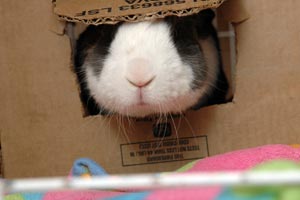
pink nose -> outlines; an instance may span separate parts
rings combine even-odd
[[[154,80],[155,76],[153,73],[148,60],[141,58],[136,58],[130,61],[129,60],[126,76],[126,78],[129,83],[136,87],[144,87],[148,85]]]

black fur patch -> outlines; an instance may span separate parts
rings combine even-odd
[[[210,93],[200,98],[198,103],[192,109],[198,109],[201,107],[214,104],[224,103],[226,100],[226,96],[228,89],[228,82],[224,73],[222,65],[219,43],[216,31],[212,23],[215,16],[214,12],[209,9],[201,12],[195,15],[184,17],[172,17],[166,18],[171,25],[172,29],[172,37],[175,45],[181,57],[184,58],[184,62],[189,64],[192,68],[195,78],[192,84],[192,89],[200,88],[202,85],[202,80],[205,80],[207,75],[207,66],[206,66],[201,47],[199,46],[198,39],[207,39],[208,37],[212,37],[214,41],[214,44],[217,49],[219,53],[218,59],[219,65],[219,72],[217,75],[217,80],[215,85]]]
[[[215,15],[213,11],[209,9],[208,9],[201,12],[197,15],[196,16],[197,21],[199,22],[197,26],[197,30],[198,36],[199,38],[204,39],[208,37],[212,37],[215,44],[215,46],[218,52],[219,72],[217,75],[217,80],[215,84],[211,93],[206,95],[199,100],[198,104],[197,104],[192,108],[194,109],[198,109],[204,106],[205,106],[224,103],[226,102],[226,96],[228,92],[229,86],[228,81],[225,75],[223,68],[222,62],[221,51],[218,36],[216,31],[212,23],[213,19],[214,19]]]
[[[110,45],[114,37],[119,25],[103,25],[95,26],[91,25],[81,34],[77,42],[76,47],[74,59],[74,68],[81,90],[80,96],[85,108],[88,115],[107,114],[108,112],[103,108],[99,107],[95,101],[91,96],[89,89],[87,88],[86,77],[86,73],[84,68],[83,70],[83,63],[90,63],[90,67],[92,67],[95,74],[95,76],[99,76],[102,70],[103,66],[103,62],[108,54]]]
[[[186,17],[170,17],[166,20],[170,23],[171,29],[172,39],[178,52],[180,56],[183,60],[182,61],[192,67],[193,73],[195,78],[191,85],[192,89],[195,89],[201,87],[199,80],[204,80],[206,76],[207,67],[206,66],[202,52],[200,45],[199,47],[196,25],[196,21],[194,16],[190,16]]]

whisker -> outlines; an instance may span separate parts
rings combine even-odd
[[[194,138],[198,137],[196,135],[196,134],[189,121],[186,117],[187,116],[183,115],[184,118]]]
[[[173,123],[173,127],[174,127],[177,140],[178,145],[179,143],[179,137],[176,125],[174,120],[171,114],[169,114],[172,122]]]
[[[124,136],[125,136],[128,143],[130,144],[131,143],[130,138],[128,135],[125,125],[124,120],[123,121],[124,117],[125,116],[121,115],[121,123],[123,124],[121,124],[123,131]]]

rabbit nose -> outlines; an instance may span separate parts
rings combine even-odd
[[[126,76],[126,78],[129,83],[136,87],[144,87],[148,85],[155,79],[155,75],[153,73],[148,60],[141,58],[137,58],[130,61],[129,60]]]
[[[148,79],[140,81],[134,80],[134,81],[129,79],[128,77],[127,80],[131,85],[132,85],[136,87],[143,88],[141,87],[146,87],[148,85],[153,81],[155,77],[150,78],[152,79]]]

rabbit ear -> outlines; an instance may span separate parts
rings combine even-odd
[[[203,10],[198,13],[193,15],[180,17],[176,16],[172,16],[164,18],[169,22],[171,22],[174,24],[189,21],[193,20],[196,23],[200,26],[204,26],[202,25],[207,24],[213,23],[212,22],[215,17],[215,14],[213,10],[211,9],[207,9]]]
[[[212,23],[213,19],[215,18],[215,14],[213,10],[209,9],[205,9],[207,10],[203,10],[198,13],[193,15],[180,17],[176,16],[172,16],[164,18],[166,19],[164,20],[172,26],[170,26],[172,32],[176,32],[179,30],[186,30],[183,32],[188,32],[186,31],[193,29],[190,27],[195,27],[196,31],[197,31],[198,37],[206,37],[210,35],[214,30]],[[191,32],[190,32],[189,34],[195,34]]]
[[[203,10],[201,11],[197,14],[196,15],[197,20],[200,20],[198,21],[204,24],[207,23],[212,23],[213,19],[215,18],[215,14],[213,10],[209,9],[205,9],[207,10]]]
[[[213,21],[215,17],[215,14],[213,10],[209,9],[205,10],[204,10],[195,15],[196,25],[196,27],[199,39],[200,38],[206,38],[211,35],[215,35],[215,29],[213,25]]]

